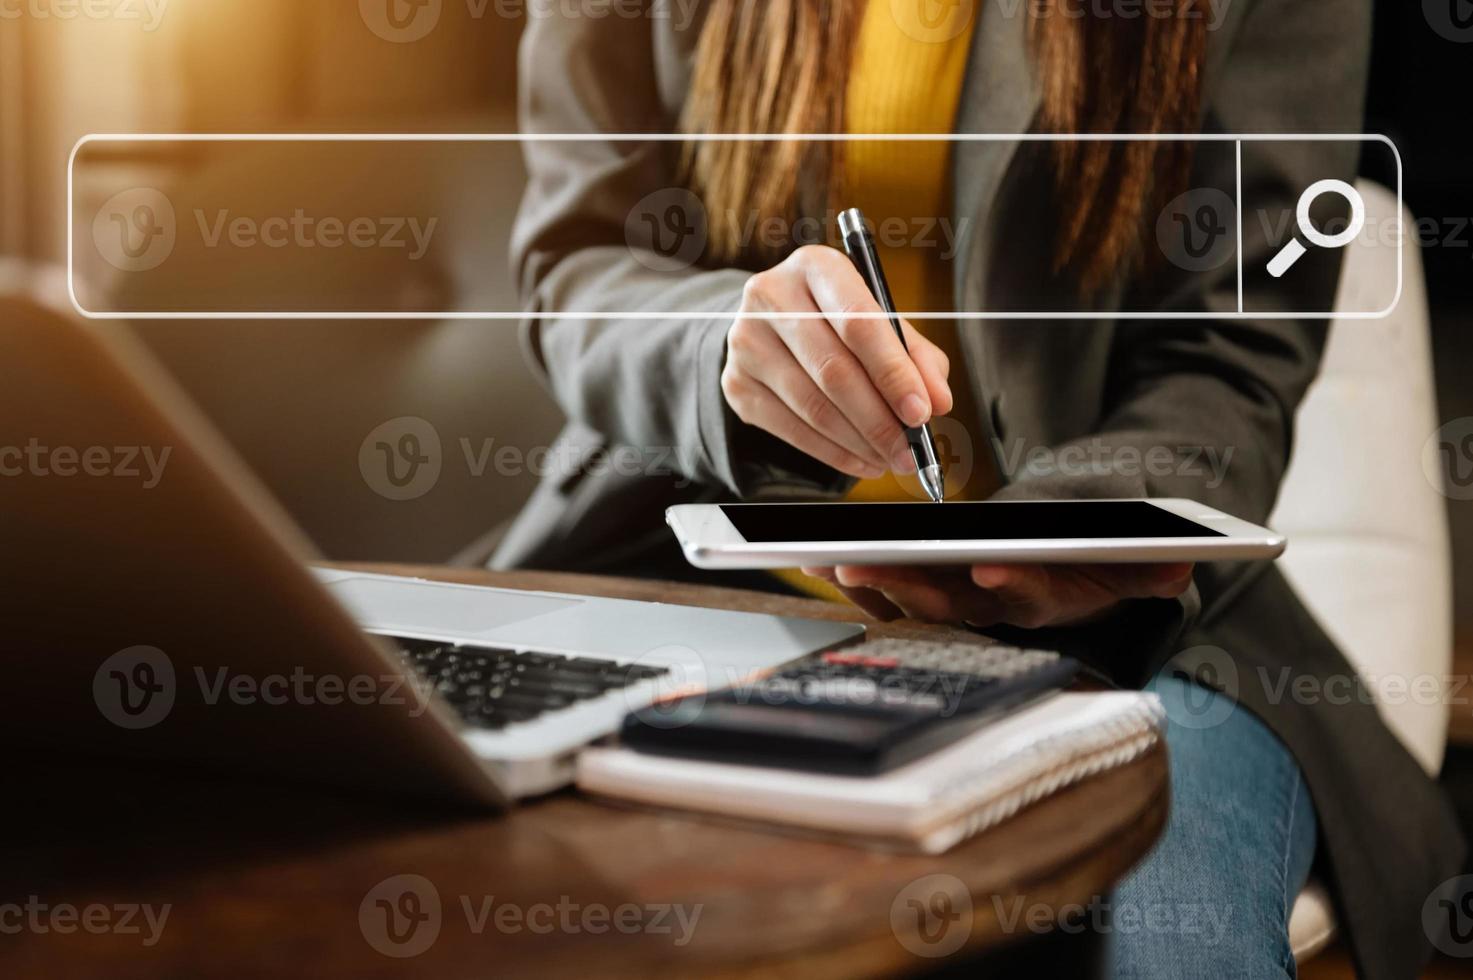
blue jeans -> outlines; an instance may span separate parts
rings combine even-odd
[[[1122,882],[1111,899],[1111,916],[1106,938],[1109,977],[1145,979],[1207,977],[1217,980],[1295,977],[1295,966],[1288,940],[1288,918],[1296,897],[1307,880],[1316,847],[1316,817],[1299,765],[1285,747],[1255,716],[1222,696],[1183,679],[1161,675],[1151,685],[1167,705],[1166,741],[1170,752],[1172,802],[1166,830],[1156,849]]]

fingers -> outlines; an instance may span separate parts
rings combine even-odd
[[[921,373],[859,273],[848,258],[834,249],[816,247],[803,253],[799,261],[805,273],[812,297],[819,310],[826,314],[836,334],[857,359],[894,416],[909,426],[918,426],[928,421],[933,413],[930,395]]]
[[[815,429],[789,409],[782,399],[757,380],[735,371],[728,371],[723,374],[723,391],[734,412],[743,422],[761,429],[788,443],[809,456],[845,474],[862,479],[877,478],[886,470],[867,453],[862,456],[840,445]]]
[[[1150,598],[1173,599],[1190,587],[1193,566],[1189,564],[1132,564],[1122,565],[1031,566],[1027,565],[976,566],[970,571],[973,584],[994,594],[1005,608],[1004,621],[1025,628],[1077,624],[1099,616],[1125,600]]]
[[[1191,585],[1192,564],[1149,565],[1044,566],[1040,565],[981,565],[966,569],[901,566],[843,566],[836,568],[804,568],[805,573],[836,584],[857,605],[879,618],[892,619],[900,615],[918,620],[985,627],[1003,623],[1027,629],[1075,625],[1096,620],[1124,599],[1174,598]]]
[[[838,582],[847,588],[866,589],[879,593],[913,619],[940,623],[989,625],[998,621],[1003,608],[995,597],[974,587],[963,569],[936,569],[913,567],[848,566],[833,570]]]
[[[905,331],[910,354],[920,372],[927,389],[935,415],[948,415],[954,407],[954,398],[949,385],[950,359],[940,347],[926,338],[907,321],[901,321]]]
[[[874,476],[880,475],[890,466],[888,457],[877,452],[853,426],[843,412],[813,381],[769,324],[764,323],[761,329],[733,330],[729,337],[728,365],[737,373],[753,378],[778,397],[791,412],[816,433],[870,464]]]
[[[1013,565],[1009,566],[976,566],[971,571],[971,580],[977,586],[993,595],[1002,608],[998,620],[1024,628],[1038,628],[1057,621],[1062,617],[1069,597],[1061,596],[1059,578],[1046,566]],[[1096,611],[1092,606],[1086,613],[1076,608],[1069,610],[1073,614],[1083,615]]]
[[[813,262],[812,250],[802,250],[780,265],[750,278],[744,290],[742,307],[727,336],[727,367],[723,375],[723,388],[734,411],[742,416],[728,389],[752,391],[751,381],[759,382],[772,391],[787,390],[798,404],[788,406],[800,419],[805,413],[822,422],[821,435],[843,446],[850,429],[861,436],[865,455],[891,466],[910,462],[901,427],[857,359],[826,320],[796,320],[791,314],[819,311],[812,298],[807,266]],[[786,373],[788,360],[795,361],[801,371],[836,411],[828,410],[820,399],[803,389]],[[787,356],[774,359],[765,334],[773,334],[787,350]],[[784,374],[783,380],[768,382],[775,373]],[[830,248],[828,252],[847,262]],[[851,454],[861,448],[850,445]]]
[[[808,454],[854,476],[856,459],[863,462],[867,474],[876,466],[907,473],[915,470],[902,425],[915,426],[952,409],[953,399],[947,380],[950,368],[946,354],[908,324],[901,325],[908,339],[903,344],[850,260],[832,248],[815,246],[800,249],[780,265],[750,278],[744,291],[742,307],[728,335],[728,359],[722,382],[727,401],[741,419],[773,433]],[[825,314],[826,320],[798,318],[810,314]]]
[[[883,622],[892,622],[906,617],[907,613],[887,598],[883,593],[868,588],[854,588],[838,585],[839,590],[857,607],[876,620]]]
[[[1103,586],[1110,589],[1120,598],[1150,598],[1169,599],[1178,597],[1191,586],[1195,565],[1188,563],[1163,563],[1159,564],[1133,564],[1081,566],[1081,571]]]
[[[777,332],[808,376],[877,454],[892,466],[903,471],[907,465],[913,468],[902,428],[896,416],[871,382],[864,367],[828,324],[812,321],[784,321],[774,324]]]
[[[908,570],[859,567],[843,567],[836,570],[839,583],[845,588],[871,590],[884,596],[886,600],[903,610],[909,618],[933,622],[953,621],[954,610],[950,597],[943,588]]]
[[[805,567],[800,570],[806,575],[827,582],[835,587],[853,604],[877,620],[888,622],[903,618],[908,614],[890,601],[881,593],[872,589],[845,586],[839,582],[836,568]]]

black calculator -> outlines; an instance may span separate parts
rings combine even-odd
[[[663,711],[654,724],[638,711],[626,719],[621,733],[625,745],[639,752],[848,775],[878,774],[915,760],[971,732],[1010,709],[1071,684],[1080,669],[1078,662],[1056,652],[990,644],[877,640],[855,648],[807,657],[768,675],[713,692],[687,696],[675,711]]]

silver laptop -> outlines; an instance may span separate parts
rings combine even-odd
[[[8,368],[0,391],[0,584],[0,662],[25,686],[0,712],[2,737],[56,751],[263,771],[298,779],[496,806],[569,783],[576,750],[615,731],[628,712],[643,712],[658,724],[670,695],[727,684],[789,661],[862,638],[863,626],[573,595],[483,588],[308,566],[310,549],[271,499],[168,378],[117,324],[90,325],[19,300],[0,304],[0,359]]]
[[[477,756],[492,765],[511,796],[533,795],[569,783],[575,750],[614,731],[627,713],[636,712],[654,725],[665,721],[660,704],[684,692],[729,686],[778,665],[862,638],[863,626],[674,605],[540,592],[514,591],[318,569],[315,574],[363,628],[401,650],[462,722],[460,734]]]

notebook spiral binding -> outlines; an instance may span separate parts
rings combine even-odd
[[[948,846],[994,827],[1035,803],[1095,775],[1128,764],[1141,756],[1159,742],[1165,711],[1158,698],[1146,699],[1134,710],[1104,725],[1085,726],[1044,739],[1023,751],[1012,753],[1003,765],[1017,775],[999,789],[996,757],[984,757],[972,775],[959,778],[932,797],[935,804],[950,820],[943,842],[931,841],[932,846]],[[990,799],[977,797],[981,786],[988,786]]]

